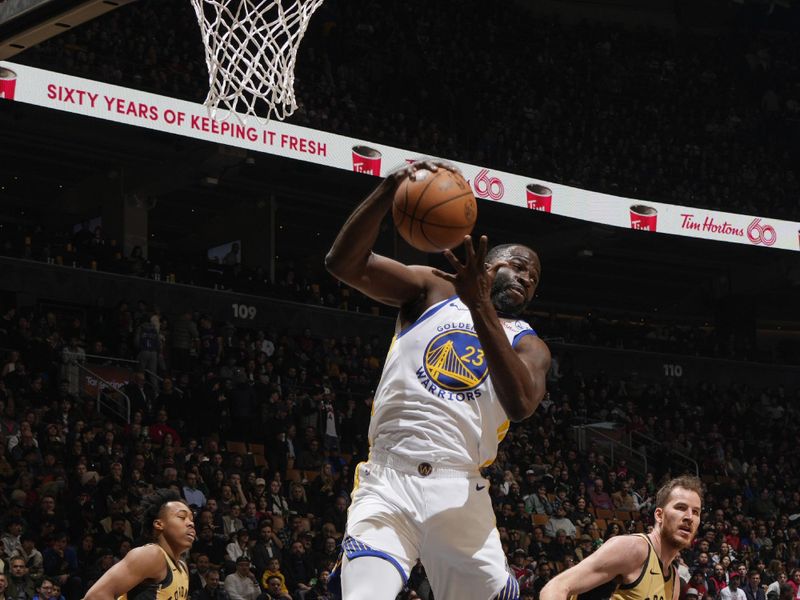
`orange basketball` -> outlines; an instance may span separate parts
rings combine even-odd
[[[477,217],[477,204],[469,185],[461,175],[447,169],[441,168],[434,172],[422,169],[416,171],[416,180],[407,178],[402,181],[395,192],[392,211],[395,224],[400,234],[409,244],[424,252],[438,252],[455,247],[463,242],[463,238],[472,231]]]

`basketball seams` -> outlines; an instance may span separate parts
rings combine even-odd
[[[464,229],[465,224],[440,224],[435,222],[420,220],[422,219],[412,219],[413,221],[421,224],[425,224],[433,226],[438,228],[451,229]],[[411,215],[406,212],[402,211],[401,209],[397,209],[398,214],[400,214],[404,217],[408,217],[411,218]]]
[[[396,190],[393,205],[393,214],[397,230],[408,243],[424,252],[438,252],[459,243],[454,237],[462,233],[467,234],[475,224],[475,201],[471,189],[459,174],[442,170],[423,181],[415,182],[407,178],[402,182],[403,188]],[[440,176],[447,178],[441,184],[431,188]],[[437,223],[440,218],[443,222]]]
[[[468,191],[456,196],[441,201],[435,205],[428,208],[426,212],[418,218],[420,221],[427,222],[426,218],[428,214],[440,208],[453,201],[461,199],[467,196],[472,196],[471,192]],[[441,227],[446,225],[440,225],[433,223],[429,224],[439,226]]]
[[[416,213],[427,191],[434,182],[441,174],[441,171],[432,175],[425,184],[421,191],[417,194],[416,201],[413,212],[408,216],[411,220],[409,228],[409,241],[413,246],[414,232],[414,225],[418,224],[422,236],[427,238],[422,229],[422,222],[416,218]],[[410,179],[406,179],[406,186],[405,190],[406,201],[408,204],[408,189],[411,183]]]

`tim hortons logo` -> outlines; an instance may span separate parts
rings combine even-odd
[[[504,192],[504,186],[501,180],[497,177],[489,176],[489,171],[486,169],[481,169],[472,183],[476,196],[493,200],[499,200],[503,198]]]
[[[697,231],[718,235],[741,237],[746,237],[751,244],[770,246],[774,245],[777,239],[776,230],[770,225],[762,223],[762,218],[756,218],[744,229],[731,223],[726,220],[720,221],[709,215],[705,216],[702,221],[696,219],[693,213],[682,213],[681,229]]]

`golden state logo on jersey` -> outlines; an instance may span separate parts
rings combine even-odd
[[[442,331],[429,342],[424,352],[424,364],[417,371],[418,380],[428,392],[440,398],[459,401],[469,401],[480,397],[481,393],[477,388],[486,379],[488,372],[486,361],[478,337],[475,332],[465,328],[454,328]]]

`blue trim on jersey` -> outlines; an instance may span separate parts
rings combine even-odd
[[[536,332],[532,329],[528,329],[521,332],[516,335],[513,339],[511,344],[513,349],[517,344],[524,336],[530,335],[537,336]]]
[[[342,544],[345,556],[350,560],[364,556],[371,556],[381,558],[392,564],[399,572],[403,581],[403,585],[407,585],[408,577],[403,568],[395,558],[385,552],[377,550],[349,536],[348,536]]]
[[[396,338],[399,339],[414,328],[437,312],[447,304],[447,303],[459,297],[454,295],[429,308],[413,323],[397,334]]]
[[[519,600],[520,595],[519,583],[513,575],[509,575],[507,582],[503,589],[495,596],[495,600]]]

